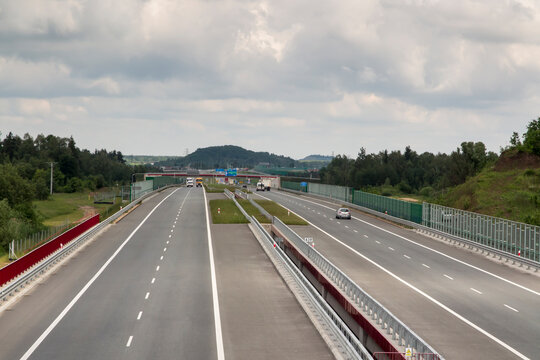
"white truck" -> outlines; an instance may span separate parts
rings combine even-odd
[[[259,182],[257,183],[256,188],[257,191],[270,191],[271,186],[271,181],[272,180],[268,179],[261,178]]]
[[[194,185],[194,179],[192,178],[186,178],[186,186],[189,187],[193,187]]]

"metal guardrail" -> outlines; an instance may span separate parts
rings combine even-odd
[[[85,242],[136,205],[145,199],[167,188],[169,186],[153,191],[142,196],[135,201],[132,202],[91,229],[48,257],[0,289],[0,307],[2,304],[2,300],[5,300],[7,296],[11,294],[30,282],[33,279],[43,273],[49,268],[74,251]]]
[[[249,199],[250,203],[260,211],[267,219],[271,221],[273,216],[265,209],[260,205],[256,202],[254,200],[251,196]]]
[[[381,329],[386,330],[389,335],[392,335],[392,339],[397,341],[400,346],[413,348],[415,353],[427,353],[438,354],[431,346],[410,329],[382,305],[363,290],[338,268],[316,250],[305,242],[301,237],[277,218],[274,217],[274,225],[321,271],[360,309],[371,317]],[[443,360],[442,356],[438,355],[440,359]]]
[[[423,233],[430,234],[430,233],[457,243],[460,243],[467,246],[472,249],[476,248],[478,250],[499,257],[500,259],[504,258],[510,261],[520,263],[534,269],[537,273],[540,269],[540,262],[538,262],[522,257],[470,240],[466,239],[429,227],[410,221],[379,212],[359,205],[348,202],[341,202],[351,208],[359,210],[393,222],[413,228]],[[311,196],[317,198],[322,198],[335,201],[335,199],[320,195],[306,193],[288,189],[281,189],[288,192],[300,194],[306,196]]]
[[[241,198],[245,200],[249,199],[248,198],[248,195],[244,192],[238,189],[235,190],[235,195],[236,195]]]
[[[229,190],[226,187],[224,190],[224,194],[231,199],[234,199],[235,198],[233,193]]]
[[[266,239],[269,246],[276,250],[279,259],[288,271],[294,278],[297,284],[302,288],[304,293],[310,298],[312,303],[316,308],[320,315],[324,316],[327,324],[337,336],[341,344],[341,348],[352,356],[351,359],[373,360],[373,358],[367,350],[349,328],[318,292],[309,281],[294,264],[291,259],[287,256],[279,246],[274,246],[274,240],[271,236],[258,221],[255,217],[250,216],[233,197],[233,201],[243,214],[252,224],[262,238]]]

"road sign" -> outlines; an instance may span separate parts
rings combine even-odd
[[[307,182],[301,182],[300,185],[302,187],[307,187]]]
[[[406,348],[405,355],[406,359],[412,359],[412,348]]]

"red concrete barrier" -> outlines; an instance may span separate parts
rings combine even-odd
[[[400,354],[399,351],[386,337],[386,336],[367,319],[362,312],[357,310],[356,306],[345,296],[341,292],[333,283],[298,250],[295,245],[288,241],[288,239],[274,226],[272,226],[272,232],[273,232],[283,239],[284,246],[290,251],[325,289],[342,307],[381,349],[381,351],[395,353],[400,355],[395,359],[405,360],[404,356]]]
[[[98,214],[63,233],[54,239],[42,245],[19,259],[0,269],[0,286],[1,286],[10,281],[56,251],[70,242],[74,239],[99,223],[99,214]]]

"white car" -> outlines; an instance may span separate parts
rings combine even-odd
[[[351,219],[351,214],[349,209],[347,208],[339,208],[336,212],[336,218],[339,219]]]

